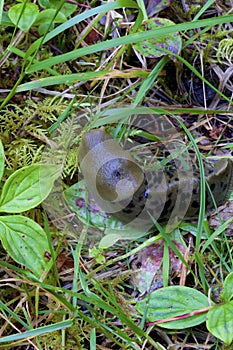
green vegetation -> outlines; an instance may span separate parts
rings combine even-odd
[[[12,1],[0,1],[0,185],[0,336],[1,349],[66,349],[190,349],[232,349],[233,312],[232,201],[228,202],[215,213],[205,213],[205,197],[208,186],[205,181],[203,159],[216,159],[230,156],[233,143],[232,120],[232,88],[231,84],[233,45],[231,24],[233,20],[231,2],[218,3],[208,0],[201,5],[192,1],[161,0],[158,5],[153,1],[119,0],[100,4],[96,1],[81,2],[60,0]],[[80,143],[85,132],[104,126],[121,144],[130,143],[133,156],[143,168],[156,166],[152,161],[152,154],[165,167],[172,140],[159,133],[155,122],[151,129],[143,128],[145,115],[162,116],[176,133],[171,136],[189,152],[199,166],[201,188],[199,218],[180,222],[169,231],[155,221],[155,228],[147,233],[127,227],[122,230],[122,223],[102,211],[87,193],[80,171],[78,153]],[[141,117],[135,128],[129,126],[132,116]]]

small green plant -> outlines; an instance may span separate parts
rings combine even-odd
[[[231,104],[231,99],[225,95],[228,83],[224,76],[219,78],[222,89],[218,89],[218,82],[211,79],[213,61],[220,65],[228,65],[233,53],[230,24],[233,19],[229,2],[216,6],[214,0],[209,0],[202,6],[189,6],[189,3],[169,0],[151,1],[116,0],[99,5],[95,0],[83,3],[61,0],[18,0],[0,3],[2,88],[0,126],[7,165],[4,169],[4,153],[1,145],[0,170],[1,187],[0,200],[0,239],[8,254],[18,263],[26,267],[26,271],[9,264],[7,257],[1,261],[3,270],[6,265],[5,277],[0,282],[1,339],[1,347],[9,349],[29,345],[39,348],[95,349],[104,344],[110,348],[129,349],[147,348],[162,350],[169,347],[194,347],[188,343],[192,335],[198,349],[209,347],[219,348],[218,338],[229,345],[232,340],[232,278],[231,237],[223,233],[230,221],[225,222],[212,235],[210,230],[204,234],[204,199],[198,224],[190,223],[183,226],[186,242],[196,242],[195,254],[190,256],[193,265],[188,267],[196,282],[188,281],[189,287],[167,287],[148,295],[148,305],[135,301],[132,289],[139,286],[129,286],[129,258],[146,246],[164,237],[163,279],[168,286],[169,259],[167,246],[172,248],[171,236],[159,234],[148,239],[133,231],[123,232],[117,227],[119,223],[101,213],[82,190],[82,183],[75,184],[77,177],[77,147],[83,131],[96,113],[101,111],[91,129],[113,123],[120,132],[123,113],[119,103],[133,103],[134,107],[146,102],[156,107],[156,112],[170,119],[172,114],[179,116],[195,138],[195,142],[204,135],[199,127],[209,121],[204,136],[208,138],[210,127],[216,134],[219,151],[223,138],[217,133],[228,128],[228,121],[221,124],[221,118],[231,115],[228,107],[197,107],[183,85],[197,79]],[[84,226],[75,227],[75,235],[67,229],[55,241],[57,263],[59,267],[59,257],[69,259],[69,265],[56,268],[54,255],[49,262],[49,253],[52,249],[49,239],[50,225],[44,220],[44,230],[24,213],[42,202],[48,194],[59,170],[38,163],[50,135],[59,145],[64,143],[65,164],[62,176],[70,187],[64,191],[65,199]],[[224,280],[221,303],[207,299],[207,290]],[[94,245],[89,234],[97,230],[105,233],[98,246]],[[76,112],[84,108],[88,118],[81,128],[74,129],[80,119]],[[55,284],[42,278],[54,263],[52,271],[56,279]],[[160,343],[155,343],[157,328],[156,321],[163,329],[165,337],[159,337]],[[198,336],[195,326],[205,321],[208,329]],[[90,240],[90,245],[81,247],[80,232]],[[71,110],[77,122],[64,123]],[[168,105],[163,100],[155,96],[165,89]],[[152,17],[167,6],[168,11],[161,13],[159,23]],[[173,65],[179,82],[179,89],[174,86]],[[48,149],[50,158],[64,153]],[[61,131],[56,139],[51,133],[61,125]],[[189,116],[199,119],[194,123],[189,121]],[[102,113],[107,101],[108,114]],[[182,328],[194,325],[193,330]],[[49,94],[56,97],[44,99]],[[217,338],[209,337],[209,331]],[[141,58],[143,67],[136,58]],[[133,308],[136,302],[138,312]],[[142,312],[145,317],[140,321]],[[171,77],[172,89],[169,83]],[[40,213],[40,207],[35,210]]]
[[[227,38],[229,39],[224,39],[220,41],[216,54],[216,56],[219,62],[222,63],[222,60],[225,59],[230,62],[231,62],[233,54],[233,39],[231,38]]]
[[[2,215],[0,218],[0,237],[2,244],[12,259],[30,269],[36,277],[40,278],[42,274],[48,270],[48,260],[45,253],[50,252],[49,244],[45,233],[41,226],[26,216],[18,215]],[[59,173],[58,167],[54,165],[38,164],[32,164],[16,171],[7,179],[2,188],[0,200],[0,213],[18,214],[28,210],[37,206],[48,196]],[[2,178],[4,171],[4,149],[0,141],[0,178]]]
[[[39,0],[39,5],[45,10],[39,11],[39,6],[33,3],[25,2],[21,2],[18,4],[11,6],[8,13],[9,19],[11,21],[11,25],[15,25],[23,31],[26,32],[33,26],[38,26],[38,30],[40,35],[42,35],[46,33],[50,30],[54,28],[54,23],[62,23],[66,21],[68,16],[72,14],[75,10],[77,6],[72,4],[67,3],[63,5],[64,1],[60,2],[51,0]]]
[[[182,329],[195,326],[205,321],[207,328],[213,335],[221,340],[229,346],[233,340],[233,335],[232,331],[233,327],[233,272],[228,275],[223,284],[223,289],[221,295],[223,302],[217,305],[199,291],[185,286],[173,286],[159,289],[153,292],[145,299],[137,303],[136,308],[150,323],[155,324],[161,327],[169,329]]]

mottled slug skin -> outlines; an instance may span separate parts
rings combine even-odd
[[[160,214],[159,219],[160,222],[168,221],[170,217],[177,200],[177,195],[179,190],[180,179],[177,178],[177,171],[173,168],[163,170],[166,180],[167,188],[163,189],[161,180],[156,172],[146,179],[142,170],[132,157],[128,151],[123,150],[117,141],[107,134],[104,128],[101,128],[90,131],[83,136],[79,151],[80,167],[88,188],[102,209],[113,214],[124,223],[128,223],[142,212],[146,202],[150,197],[150,212],[152,216],[157,217],[158,211]],[[232,188],[232,171],[233,168],[231,159],[222,159],[214,163],[205,162],[204,165],[206,179],[216,203],[218,207],[226,201]],[[184,181],[189,181],[188,186],[193,187],[191,200],[184,218],[192,219],[197,217],[200,209],[200,173],[198,167],[193,162],[193,176],[186,180],[184,175]],[[214,207],[210,192],[206,188],[206,213],[210,212]],[[165,198],[163,209],[161,213],[159,211],[162,205],[159,203],[159,198]],[[101,201],[95,194],[95,187],[103,201]],[[182,212],[182,199],[180,205],[180,212]],[[185,193],[184,195],[183,204],[185,200]],[[161,191],[165,192],[161,196]],[[179,208],[177,216],[179,217]]]

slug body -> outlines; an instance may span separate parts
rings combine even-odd
[[[176,216],[180,219],[187,218],[192,219],[197,217],[200,209],[200,173],[198,167],[192,162],[192,177],[186,177],[178,178],[176,169],[166,168],[161,172],[156,171],[147,176],[131,155],[129,151],[123,150],[119,143],[106,133],[105,128],[99,128],[91,131],[85,134],[80,145],[79,154],[80,166],[89,191],[90,191],[99,206],[108,213],[112,214],[123,222],[128,224],[132,220],[140,215],[149,201],[150,205],[146,208],[155,219],[161,222],[168,221],[175,207],[176,209]],[[205,174],[205,178],[208,184],[206,191],[206,211],[209,212],[215,207],[208,187],[208,185],[218,207],[227,200],[232,186],[232,174],[233,170],[232,161],[228,159],[222,159],[214,163],[204,162]],[[187,189],[191,189],[188,202],[186,194]],[[185,213],[181,214],[185,206]]]
[[[135,162],[130,153],[122,149],[118,142],[105,132],[104,127],[85,134],[82,139],[79,150],[79,157],[81,170],[87,185],[87,187],[101,208],[107,212],[114,213],[123,209],[129,199],[141,188],[144,181],[144,175],[140,168]]]

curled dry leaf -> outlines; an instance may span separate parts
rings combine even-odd
[[[150,292],[163,286],[163,272],[162,263],[164,248],[164,243],[162,240],[141,250],[134,258],[131,264],[131,267],[134,272],[131,279],[131,283],[142,293],[146,292]],[[169,264],[170,266],[169,277],[179,276],[181,271],[182,262],[180,260],[169,246]],[[185,252],[185,248],[182,244],[177,242],[173,242],[183,256]]]

